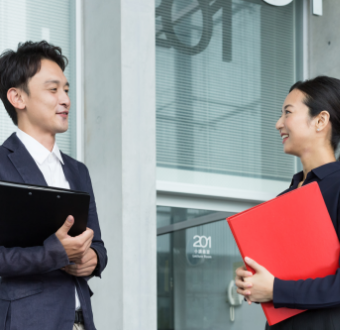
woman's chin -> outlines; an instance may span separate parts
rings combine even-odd
[[[295,149],[289,147],[289,146],[284,145],[284,146],[283,150],[285,154],[287,154],[295,156],[300,157],[300,154],[294,150]]]
[[[290,150],[289,145],[288,147],[285,143],[283,146],[283,149],[284,153],[289,154],[290,154]]]
[[[287,142],[286,142],[283,147],[283,149],[284,153],[294,155],[294,152]]]

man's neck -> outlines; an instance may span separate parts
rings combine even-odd
[[[18,125],[18,128],[25,133],[29,135],[36,140],[52,153],[55,143],[55,135],[54,135],[50,133],[44,132],[41,130],[33,128],[22,126],[24,125]]]

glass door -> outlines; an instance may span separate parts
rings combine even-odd
[[[205,214],[188,220],[183,217],[181,222],[167,221],[173,224],[158,228],[157,253],[158,291],[158,330],[189,330],[264,329],[265,323],[265,318],[260,305],[253,304],[249,307],[236,292],[233,283],[236,268],[243,264],[242,259],[225,218],[232,215],[226,212],[201,211],[197,214]],[[194,214],[195,210],[169,208],[169,219],[174,218],[173,213]],[[162,214],[163,225],[166,218],[164,208],[159,207],[158,214]]]

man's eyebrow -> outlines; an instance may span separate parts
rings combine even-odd
[[[60,81],[58,80],[48,80],[47,82],[46,80],[44,84],[50,84],[51,83],[60,84]],[[70,87],[69,82],[68,82],[64,85],[67,86],[69,87],[69,85]]]

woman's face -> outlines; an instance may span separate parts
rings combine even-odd
[[[313,147],[316,137],[316,123],[317,119],[311,119],[309,115],[309,109],[303,102],[305,95],[299,90],[295,89],[289,93],[284,102],[282,109],[282,114],[276,125],[276,129],[279,130],[284,148],[285,153],[294,155],[301,157],[303,153],[310,151]]]

